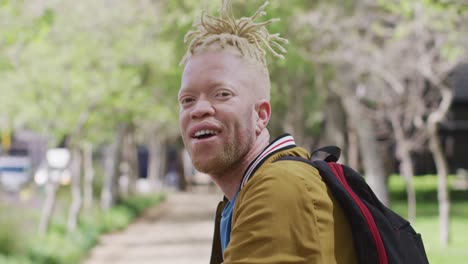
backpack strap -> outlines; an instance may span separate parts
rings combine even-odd
[[[376,245],[380,264],[387,264],[388,260],[386,250],[384,244],[380,235],[379,230],[373,216],[372,215],[368,208],[353,190],[349,185],[347,181],[344,173],[343,168],[340,164],[333,162],[327,163],[333,172],[334,176],[338,178],[338,179],[346,190],[350,195],[353,200],[358,206],[365,219],[367,224],[369,227],[372,236]]]
[[[312,161],[317,160],[322,160],[328,162],[337,162],[339,159],[341,153],[341,149],[339,147],[333,146],[325,146],[314,151],[311,155],[311,159]]]
[[[313,161],[301,157],[291,156],[281,157],[275,161],[290,160],[304,162],[316,168],[324,181],[344,210],[351,225],[356,249],[361,248],[367,249],[365,253],[359,250],[356,253],[360,263],[371,263],[388,264],[388,259],[386,249],[373,216],[366,205],[352,188],[361,188],[354,184],[350,186],[344,172],[342,165],[334,162],[328,162],[323,160],[333,160],[339,158],[339,153],[334,155],[327,151],[336,151],[336,149],[325,147],[314,152],[322,152],[322,156]],[[356,174],[357,175],[349,175],[357,179],[362,177]],[[357,184],[364,180],[358,179]]]

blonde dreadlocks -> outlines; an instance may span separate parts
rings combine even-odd
[[[287,39],[279,37],[279,34],[270,34],[265,27],[277,21],[280,19],[272,19],[262,22],[255,22],[256,19],[266,14],[264,10],[269,2],[264,3],[251,17],[243,17],[239,19],[235,19],[232,13],[232,0],[223,0],[219,12],[219,17],[214,17],[203,12],[199,21],[194,22],[195,30],[189,31],[185,36],[185,42],[192,38],[187,51],[180,64],[185,64],[190,57],[198,51],[201,51],[215,44],[221,49],[232,47],[236,48],[242,55],[253,59],[259,62],[266,68],[266,52],[265,48],[272,53],[275,57],[284,58],[282,54],[287,52],[280,43],[288,43]]]

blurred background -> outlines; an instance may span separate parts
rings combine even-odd
[[[146,209],[156,206],[175,191],[191,193],[196,185],[211,185],[209,179],[192,168],[179,136],[177,95],[182,69],[179,62],[185,52],[184,36],[202,10],[216,11],[221,1],[210,0],[0,0],[0,263],[80,263],[97,243],[101,234],[125,228]],[[269,58],[272,87],[272,119],[269,126],[273,138],[286,132],[294,135],[297,143],[311,150],[324,145],[338,145],[343,151],[341,161],[360,171],[383,202],[411,221],[416,230],[422,233],[430,263],[465,263],[468,256],[468,16],[468,0],[343,0],[337,1],[271,0],[264,19],[280,18],[281,22],[272,24],[269,29],[289,39],[286,60]],[[234,12],[240,16],[251,16],[263,2],[259,0],[234,0]]]

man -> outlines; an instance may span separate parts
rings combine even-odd
[[[356,263],[350,228],[342,210],[315,169],[305,163],[292,161],[274,161],[283,156],[297,156],[309,158],[310,154],[304,149],[296,146],[291,135],[285,135],[271,142],[267,126],[271,115],[270,98],[270,83],[264,47],[278,57],[285,52],[280,44],[287,41],[276,35],[270,35],[265,26],[276,20],[271,20],[261,23],[254,23],[255,19],[264,14],[265,3],[251,18],[234,19],[230,10],[231,1],[223,0],[219,18],[203,14],[194,31],[186,35],[193,38],[182,62],[185,66],[178,98],[180,107],[180,127],[183,140],[196,169],[209,175],[225,195],[225,199],[218,207],[211,263],[246,263]]]

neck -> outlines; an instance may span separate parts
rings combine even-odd
[[[231,169],[221,175],[210,175],[213,180],[218,186],[229,200],[232,200],[235,194],[238,190],[240,186],[244,173],[247,169],[250,164],[269,144],[270,136],[267,130],[265,128],[257,138],[256,141],[245,157],[241,160],[240,164],[234,164]]]

